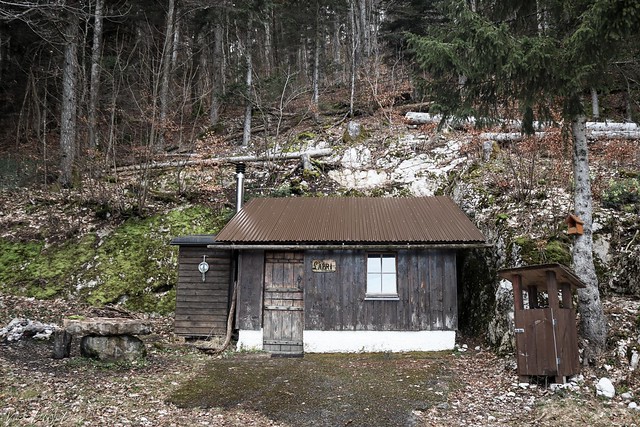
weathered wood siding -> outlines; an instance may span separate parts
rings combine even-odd
[[[307,251],[305,255],[305,329],[316,330],[457,330],[457,283],[455,250],[405,250],[397,251],[397,277],[398,301],[365,300],[366,284],[366,263],[367,251]],[[331,259],[336,261],[336,272],[316,273],[312,272],[311,265],[313,259]]]
[[[238,258],[238,289],[236,313],[236,324],[238,329],[251,330],[259,330],[262,326],[262,307],[264,280],[264,251],[258,250],[256,251],[241,251]]]
[[[176,290],[175,333],[182,336],[225,336],[228,312],[229,294],[231,279],[231,251],[209,249],[205,246],[181,246],[179,250],[179,260],[178,283]],[[206,274],[204,283],[202,279],[202,275],[198,270],[198,265],[203,259],[203,255],[206,255],[206,261],[209,265],[209,270]]]

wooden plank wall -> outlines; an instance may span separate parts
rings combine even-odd
[[[525,331],[516,334],[517,357],[518,367],[518,374],[522,376],[529,375],[553,376],[558,375],[556,361],[556,354],[554,349],[553,324],[553,318],[550,307],[543,309],[529,309],[520,311],[516,316],[515,327]]]
[[[403,250],[397,252],[397,281],[399,301],[365,300],[366,284],[366,251],[307,251],[305,255],[305,329],[322,330],[457,330],[457,280],[455,250],[423,250],[415,251]],[[312,273],[311,264],[313,259],[331,259],[336,261],[336,272]]]
[[[557,334],[556,341],[558,348],[558,356],[560,359],[559,371],[556,375],[563,376],[568,376],[576,374],[580,371],[579,354],[577,340],[576,313],[574,309],[564,308],[556,311],[555,314],[557,321]]]
[[[247,251],[240,252],[238,263],[238,289],[236,313],[236,324],[238,329],[251,330],[259,330],[262,326],[262,306],[264,279],[264,251]]]
[[[176,291],[175,334],[183,336],[225,336],[228,312],[229,292],[231,281],[231,251],[209,249],[205,246],[181,246],[179,250],[179,260],[178,283]],[[202,281],[202,276],[198,269],[198,264],[203,260],[203,255],[207,255],[206,260],[209,265],[209,270],[205,276],[205,282]]]

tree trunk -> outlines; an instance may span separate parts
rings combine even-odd
[[[5,43],[8,43],[7,38],[3,29],[0,29],[0,85],[2,81],[3,72],[5,57],[4,53],[5,51],[5,46],[4,48]]]
[[[631,87],[629,79],[625,77],[627,89],[625,93],[625,101],[626,105],[625,112],[625,119],[628,123],[633,121],[632,100],[632,96]]]
[[[90,95],[88,117],[88,147],[94,151],[99,145],[97,130],[97,112],[99,92],[100,74],[100,63],[102,39],[103,8],[104,0],[96,0],[94,16],[94,28],[92,49],[91,62],[90,85]]]
[[[60,139],[61,159],[60,184],[65,187],[71,187],[76,145],[77,85],[77,60],[79,25],[79,21],[77,16],[70,14],[68,20],[65,30],[64,63],[63,65],[62,88],[61,122]]]
[[[334,67],[334,73],[340,82],[343,83],[346,81],[345,74],[345,70],[342,59],[342,43],[341,45],[342,36],[341,38],[343,23],[337,15],[333,22],[334,29],[333,27],[332,47]]]
[[[354,0],[350,0],[349,4],[350,4],[351,32],[351,77],[350,92],[349,115],[352,118],[354,114],[354,106],[355,92],[357,56],[358,44],[357,23]]]
[[[223,47],[224,27],[220,21],[216,21],[214,25],[214,46],[212,66],[213,66],[212,79],[212,88],[210,112],[209,122],[211,126],[217,125],[219,118],[219,114],[221,105],[222,89],[222,77],[224,73]]]
[[[599,101],[598,94],[595,88],[591,88],[592,110],[592,118],[594,121],[598,121],[600,116]]]
[[[574,149],[573,162],[575,186],[574,202],[575,206],[575,214],[584,221],[584,234],[578,236],[574,242],[572,255],[574,271],[586,285],[586,288],[578,290],[578,310],[580,314],[580,334],[587,341],[585,347],[585,362],[593,362],[593,359],[605,349],[607,332],[606,320],[600,298],[598,283],[593,259],[592,200],[591,186],[589,174],[588,151],[585,120],[585,116],[577,116],[572,121],[572,133],[574,140]]]
[[[371,49],[369,33],[368,6],[367,0],[359,0],[358,9],[359,15],[358,19],[359,27],[359,35],[360,45],[363,50],[366,57],[369,57],[371,53]]]
[[[246,104],[244,120],[243,134],[242,145],[247,147],[250,141],[251,133],[252,111],[252,74],[251,39],[251,32],[252,24],[250,18],[247,27],[246,44],[244,48],[244,51],[246,63]]]
[[[273,12],[269,10],[269,15],[263,23],[265,35],[264,40],[264,72],[266,76],[270,76],[272,71],[273,56],[272,49],[272,40],[271,17]]]
[[[316,31],[314,45],[314,53],[312,86],[313,88],[312,103],[314,107],[314,116],[318,117],[317,116],[318,109],[319,103],[319,78],[320,56],[321,31],[319,27],[320,25],[319,19],[317,17],[316,22]]]
[[[166,127],[166,123],[169,106],[169,87],[172,61],[173,51],[174,29],[175,0],[169,0],[164,41],[161,59],[162,67],[161,84],[159,98],[160,109],[159,116],[160,123],[157,147],[160,150],[164,148],[165,140],[164,135]]]

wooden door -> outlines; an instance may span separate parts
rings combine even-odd
[[[558,357],[556,345],[556,331],[554,325],[554,316],[552,308],[522,310],[517,314],[515,324],[518,372],[522,376],[558,376]]]
[[[304,307],[303,292],[303,281],[304,265],[302,252],[265,252],[265,267],[263,331],[263,349],[275,355],[301,355],[303,351]]]

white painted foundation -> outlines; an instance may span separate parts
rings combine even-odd
[[[263,333],[262,329],[258,330],[239,330],[239,333],[237,345],[237,351],[246,350],[262,350],[263,346]]]
[[[453,349],[455,344],[455,331],[333,331],[305,330],[303,333],[304,351],[310,353],[337,353],[360,352],[379,352],[440,351]],[[262,350],[263,331],[239,330],[238,350]]]
[[[311,353],[348,352],[377,352],[434,351],[449,350],[454,348],[455,342],[455,331],[330,331],[304,330],[304,351]]]

